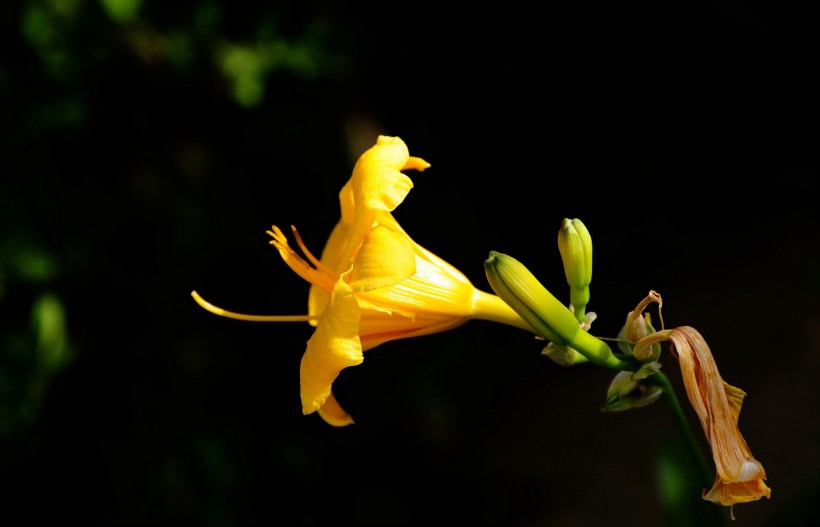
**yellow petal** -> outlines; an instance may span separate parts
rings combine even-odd
[[[353,186],[357,209],[357,214],[363,209],[378,211],[391,212],[402,202],[413,187],[412,180],[396,167],[374,163],[362,169],[367,171],[357,180],[354,172]]]
[[[334,396],[332,391],[322,407],[318,409],[318,412],[324,421],[333,426],[340,427],[350,425],[354,422],[351,416],[341,408]]]
[[[365,292],[394,285],[410,277],[416,270],[416,261],[412,243],[404,233],[391,230],[383,226],[378,226],[373,228],[363,242],[357,254],[349,283],[354,292]]]
[[[359,159],[354,167],[352,181],[357,213],[363,208],[389,212],[395,209],[404,199],[413,187],[412,180],[401,172],[405,167],[423,170],[430,165],[419,158],[410,158],[408,149],[404,141],[397,137],[379,136],[376,144],[364,153]]]
[[[336,282],[330,302],[320,318],[317,328],[307,344],[307,348],[300,365],[301,397],[304,414],[312,413],[323,406],[331,394],[331,385],[343,368],[359,364],[363,361],[362,346],[358,333],[359,329],[360,311],[354,294],[345,281],[343,276]]]
[[[415,170],[422,171],[431,166],[428,162],[421,158],[417,157],[410,156],[407,160],[405,164],[402,168],[402,170],[414,169]]]
[[[388,342],[401,339],[412,338],[444,332],[455,328],[467,322],[470,319],[466,318],[447,318],[433,323],[429,321],[416,320],[409,323],[405,326],[394,323],[392,327],[385,331],[379,332],[373,332],[372,326],[362,330],[361,338],[363,350],[368,350]]]
[[[353,191],[352,179],[349,179],[342,188],[339,193],[339,198],[341,213],[341,221],[348,225],[352,225],[355,219],[355,201]]]
[[[417,256],[415,274],[394,289],[392,297],[406,304],[425,312],[433,312],[439,315],[462,317],[476,315],[476,305],[477,297],[483,293],[478,291],[464,274],[456,268],[433,253],[414,243],[414,249]]]
[[[419,158],[410,158],[407,146],[399,137],[379,136],[376,144],[361,156],[354,167],[353,174],[346,186],[350,185],[351,191],[344,190],[345,197],[340,196],[344,204],[350,202],[345,193],[352,191],[352,199],[355,206],[355,212],[347,244],[343,253],[340,265],[345,266],[353,259],[361,244],[378,218],[378,213],[389,213],[401,203],[413,187],[412,180],[400,171],[406,167],[422,170],[430,165]]]

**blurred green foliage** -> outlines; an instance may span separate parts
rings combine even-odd
[[[230,95],[236,103],[249,108],[257,106],[264,97],[266,79],[273,74],[282,73],[311,78],[338,75],[348,66],[351,55],[348,41],[341,30],[320,14],[308,20],[298,33],[291,35],[282,29],[281,17],[275,6],[268,7],[254,17],[255,23],[246,33],[233,37],[226,35],[221,23],[221,3],[214,1],[188,4],[173,23],[159,23],[139,0],[27,0],[21,16],[20,27],[24,39],[41,60],[44,72],[51,80],[70,84],[90,66],[115,59],[111,51],[120,45],[146,64],[169,63],[182,75],[196,68],[209,67],[219,71],[230,88]],[[51,124],[81,124],[82,106],[64,100],[64,106],[57,109],[63,120]],[[110,18],[110,25],[99,19],[103,16]]]
[[[16,324],[3,324],[0,335],[0,410],[0,441],[7,445],[17,443],[21,434],[39,418],[50,382],[71,362],[73,354],[66,330],[66,318],[63,304],[58,296],[49,292],[41,292],[34,299],[30,311],[28,328],[16,327]],[[3,306],[4,321],[16,320],[8,306]]]
[[[263,7],[241,31],[224,27],[221,3],[214,1],[180,3],[174,8],[135,0],[25,0],[17,13],[19,35],[25,47],[17,50],[18,56],[34,55],[36,70],[27,62],[0,62],[0,101],[14,108],[2,129],[4,148],[23,155],[31,145],[46,145],[51,134],[76,134],[85,130],[94,101],[88,99],[88,82],[100,71],[119,71],[125,59],[150,69],[169,68],[179,76],[220,77],[225,98],[246,109],[258,106],[265,97],[267,79],[274,75],[290,75],[310,79],[341,74],[353,57],[343,30],[319,14],[289,28],[275,5]],[[0,327],[0,434],[7,439],[22,433],[35,422],[49,384],[71,360],[70,332],[61,295],[53,288],[84,271],[89,257],[87,233],[76,232],[73,239],[54,240],[53,224],[66,207],[58,206],[51,175],[33,165],[19,172],[10,162],[4,168],[5,176],[0,181],[0,308],[4,322]],[[180,158],[180,167],[189,173],[202,163],[202,153],[192,144]],[[140,177],[140,192],[157,193],[156,183]],[[125,92],[121,104],[129,104]]]

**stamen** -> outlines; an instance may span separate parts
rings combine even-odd
[[[225,310],[214,305],[204,300],[196,291],[192,291],[191,295],[198,304],[206,310],[214,314],[228,318],[247,321],[274,322],[305,322],[316,321],[320,317],[305,315],[250,315],[237,313]]]
[[[324,272],[327,268],[323,266],[320,270],[313,267],[293,250],[287,243],[287,239],[278,227],[274,226],[266,232],[275,239],[269,241],[280,253],[280,255],[288,266],[297,274],[305,280],[324,289],[329,292],[332,291],[336,278],[332,273]]]
[[[290,226],[293,233],[298,246],[309,260],[313,264],[316,269],[328,275],[333,275],[334,273],[328,268],[323,264],[311,253],[303,242],[295,226]]]
[[[662,302],[658,302],[658,314],[660,322],[660,326],[662,330],[665,329],[664,324],[662,313]]]

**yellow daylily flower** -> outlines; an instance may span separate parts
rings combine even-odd
[[[355,164],[352,176],[339,192],[341,215],[318,260],[307,249],[293,226],[292,231],[304,258],[291,248],[284,233],[276,225],[268,232],[273,238],[271,242],[291,269],[311,284],[308,297],[308,315],[303,317],[251,316],[228,312],[207,303],[194,293],[194,298],[213,313],[247,320],[306,321],[317,328],[308,342],[300,367],[301,400],[304,415],[316,412],[331,425],[344,426],[354,422],[336,401],[331,389],[333,381],[344,368],[363,362],[363,352],[389,341],[438,333],[457,327],[472,319],[495,321],[532,332],[531,327],[497,296],[477,289],[459,270],[419,245],[406,233],[391,214],[413,187],[412,180],[401,171],[411,169],[422,171],[431,165],[422,159],[410,156],[407,146],[399,137],[379,136],[375,145],[366,151]]]
[[[770,498],[771,490],[765,483],[766,473],[761,463],[754,458],[738,427],[739,412],[746,393],[741,389],[731,386],[722,379],[711,351],[700,333],[692,327],[684,326],[669,330],[664,330],[648,335],[639,341],[635,355],[641,355],[639,349],[664,340],[671,340],[679,362],[687,395],[699,419],[711,449],[716,467],[716,478],[712,488],[703,492],[704,499],[726,506],[758,500],[763,497]]]

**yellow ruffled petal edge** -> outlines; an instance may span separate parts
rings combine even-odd
[[[346,246],[340,259],[340,265],[345,266],[352,261],[360,246],[379,216],[391,212],[402,202],[413,187],[413,181],[400,170],[413,169],[421,171],[429,167],[429,163],[420,158],[411,157],[404,141],[397,137],[379,136],[375,145],[362,154],[354,167],[352,176],[340,193],[340,201],[343,221],[351,226]],[[352,215],[349,207],[352,201],[356,211]]]
[[[360,364],[363,360],[362,346],[359,335],[360,310],[356,299],[351,289],[345,281],[347,272],[339,278],[334,287],[330,301],[319,321],[317,328],[308,343],[300,365],[301,397],[304,414],[312,413],[322,408],[330,397],[332,384],[343,368]]]
[[[430,166],[427,162],[420,158],[409,156],[409,151],[403,140],[398,137],[382,136],[377,137],[377,143],[361,156],[354,167],[352,177],[353,190],[357,209],[364,208],[388,212],[393,210],[402,202],[413,187],[412,180],[400,171],[407,169],[424,170]]]

